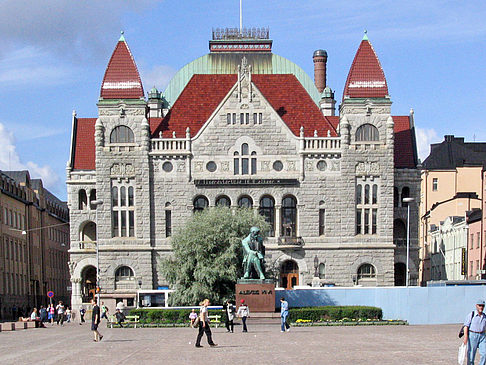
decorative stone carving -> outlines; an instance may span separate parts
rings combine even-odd
[[[133,165],[131,164],[120,164],[117,163],[113,164],[110,170],[110,174],[111,176],[122,177],[134,176],[135,174],[135,169]]]
[[[177,165],[177,172],[184,172],[185,170],[185,162],[179,162]]]
[[[332,160],[328,162],[329,170],[332,171],[339,171],[341,170],[340,166],[341,168],[340,160]]]
[[[368,161],[364,162],[359,162],[356,166],[356,175],[371,175],[371,174],[375,175],[379,174],[380,170],[379,164],[376,162],[371,162]]]
[[[221,170],[224,171],[229,171],[229,163],[228,161],[224,161],[222,162],[221,163]]]
[[[313,171],[314,169],[314,164],[311,160],[307,160],[305,164],[305,170],[308,171]]]
[[[110,173],[112,175],[121,175],[121,169],[119,164],[113,164],[111,168]]]
[[[270,171],[270,161],[261,161],[261,171]]]
[[[75,268],[77,264],[75,261],[69,261],[68,264],[70,275],[71,276],[73,276]]]
[[[296,171],[296,162],[294,161],[287,161],[287,171]]]
[[[194,170],[197,172],[202,172],[204,169],[204,163],[201,161],[197,161],[195,162],[195,166]]]
[[[132,164],[126,164],[125,167],[125,171],[126,175],[133,175],[135,174],[135,170]]]

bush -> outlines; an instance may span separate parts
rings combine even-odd
[[[134,309],[130,311],[130,315],[138,315],[140,318],[140,323],[147,324],[175,324],[190,323],[189,316],[192,310],[190,309]],[[210,315],[221,315],[223,311],[219,310],[209,310],[208,313]]]
[[[326,306],[322,307],[296,308],[291,308],[289,311],[289,322],[295,322],[299,319],[304,320],[309,320],[313,322],[328,321],[338,321],[344,319],[355,320],[382,319],[382,310],[376,307],[358,306]]]

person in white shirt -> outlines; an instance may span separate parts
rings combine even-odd
[[[213,342],[212,338],[212,334],[210,328],[210,322],[208,316],[208,307],[210,303],[209,299],[205,299],[204,301],[200,303],[201,307],[199,317],[199,324],[198,322],[199,329],[197,338],[195,346],[197,349],[202,347],[200,343],[204,333],[206,333],[207,340],[210,347],[215,347],[218,345]]]
[[[243,325],[243,329],[242,332],[248,332],[246,322],[247,319],[250,315],[249,307],[246,304],[244,299],[242,299],[241,302],[241,304],[238,310],[237,314],[242,320]]]

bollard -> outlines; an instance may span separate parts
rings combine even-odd
[[[23,326],[24,328],[22,329],[28,329],[28,325],[27,322],[23,322]]]
[[[0,322],[0,332],[2,332],[2,324]]]
[[[15,322],[12,322],[11,325],[11,330],[14,331],[15,331],[16,327],[15,329]]]

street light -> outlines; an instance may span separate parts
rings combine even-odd
[[[98,206],[102,206],[103,202],[102,200],[95,200],[90,203],[95,209],[96,231],[96,258],[97,262],[96,283],[96,290],[95,290],[97,298],[97,303],[99,307],[100,305],[100,277],[99,273],[100,271],[99,266],[100,268],[99,257],[99,244],[98,231],[99,227],[98,222]]]
[[[406,287],[410,286],[409,285],[409,275],[410,277],[409,268],[409,261],[410,241],[410,203],[414,201],[416,199],[409,197],[405,197],[402,201],[407,204],[407,250],[406,271]]]

